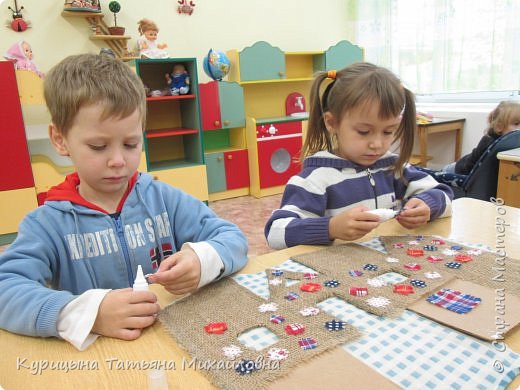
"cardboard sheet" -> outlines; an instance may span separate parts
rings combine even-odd
[[[495,340],[497,335],[500,341],[506,334],[520,323],[520,298],[514,295],[508,294],[507,291],[493,289],[475,284],[471,282],[458,279],[454,279],[441,287],[460,291],[463,293],[472,295],[482,299],[481,303],[467,314],[459,314],[433,304],[426,301],[427,295],[410,305],[408,309],[433,320],[476,337],[487,341],[491,341]]]

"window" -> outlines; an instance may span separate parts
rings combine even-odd
[[[466,92],[466,97],[471,96],[467,92],[493,91],[491,99],[519,98],[520,80],[520,1],[515,0],[350,0],[356,43],[365,49],[365,60],[391,69],[400,76],[404,83],[417,94],[434,95],[441,92],[449,99],[452,93]],[[481,92],[478,99],[483,100]]]

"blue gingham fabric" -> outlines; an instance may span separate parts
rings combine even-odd
[[[507,348],[502,351],[497,350],[493,345],[427,319],[407,310],[398,318],[388,319],[370,314],[334,296],[316,305],[338,320],[343,321],[359,329],[363,336],[352,342],[343,345],[343,349],[398,385],[406,389],[476,389],[480,390],[497,389],[505,389],[512,380],[520,374],[520,355]],[[269,296],[265,271],[255,274],[234,276],[235,280],[241,285],[267,300]],[[257,332],[247,336],[243,343],[254,350],[261,350],[273,344],[275,336],[267,328],[260,328]],[[287,260],[277,268],[298,272],[315,272],[315,271],[291,260]],[[378,238],[361,245],[384,252],[384,248]],[[387,283],[398,283],[401,275],[395,274],[388,278]],[[479,249],[490,250],[488,246],[460,243]]]
[[[238,337],[239,342],[248,348],[253,350],[258,351],[265,349],[279,341],[278,337],[268,329],[264,327],[258,327],[260,328],[255,328],[241,334]]]

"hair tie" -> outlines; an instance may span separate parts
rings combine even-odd
[[[336,70],[331,70],[327,71],[327,78],[335,80],[336,78],[336,72],[337,74]]]

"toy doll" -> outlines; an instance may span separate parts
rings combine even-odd
[[[25,41],[21,41],[12,45],[7,51],[4,56],[7,59],[15,63],[15,69],[25,70],[29,70],[35,72],[40,78],[44,78],[44,74],[37,69],[36,65],[32,61],[33,57],[33,53],[30,45]]]
[[[171,95],[183,95],[189,93],[189,87],[190,81],[188,72],[183,64],[178,63],[174,65],[172,74],[166,74],[165,77],[170,89]]]
[[[155,59],[160,58],[168,58],[169,56],[168,52],[164,49],[168,46],[165,43],[159,44],[156,43],[157,37],[159,30],[156,24],[152,21],[148,19],[143,19],[138,22],[138,30],[141,36],[138,39],[138,44],[139,54],[141,58],[151,58]]]

